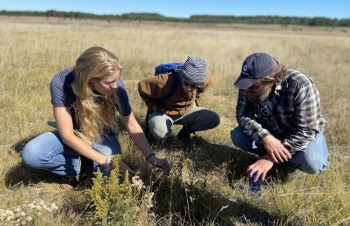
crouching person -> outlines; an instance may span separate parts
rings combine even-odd
[[[158,159],[152,151],[142,130],[135,118],[131,108],[125,86],[120,77],[122,68],[117,57],[109,51],[100,47],[91,47],[83,52],[76,61],[75,66],[58,73],[52,80],[50,84],[51,98],[54,116],[58,130],[40,135],[27,143],[21,153],[21,157],[26,165],[33,168],[44,169],[62,176],[62,188],[69,189],[76,185],[81,166],[81,155],[94,162],[94,168],[99,167],[106,176],[112,169],[112,155],[121,154],[121,148],[117,134],[118,125],[115,117],[116,109],[121,116],[123,122],[133,140],[146,158],[153,166],[168,170],[169,166],[166,160]],[[121,170],[128,170],[131,175],[133,171],[122,161]]]
[[[327,143],[323,135],[324,126],[326,122],[321,114],[320,107],[320,98],[319,93],[313,81],[306,75],[296,70],[291,69],[287,69],[276,60],[266,53],[254,53],[246,58],[242,67],[241,73],[235,84],[239,89],[239,93],[236,111],[236,116],[239,126],[231,131],[231,138],[234,145],[246,151],[258,154],[260,157],[257,161],[248,167],[247,171],[250,177],[256,172],[255,181],[261,176],[263,181],[268,171],[276,163],[288,162],[286,166],[290,165],[296,169],[312,174],[319,173],[325,170],[329,164]]]
[[[182,65],[169,71],[165,70],[156,70],[156,76],[154,76],[141,80],[138,87],[140,96],[147,105],[150,114],[148,118],[149,133],[156,139],[161,139],[167,137],[172,131],[173,124],[184,125],[176,137],[184,143],[189,143],[191,139],[191,133],[211,129],[217,126],[220,121],[218,114],[213,111],[206,108],[197,106],[196,101],[209,87],[211,83],[211,77],[206,75],[207,64],[202,58],[189,56],[186,62]]]

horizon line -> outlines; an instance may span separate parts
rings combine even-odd
[[[54,11],[58,12],[77,13],[81,13],[94,15],[103,16],[116,16],[126,14],[156,14],[162,16],[166,18],[189,19],[193,16],[203,16],[224,17],[275,17],[296,18],[311,18],[309,19],[316,18],[322,18],[336,20],[346,20],[350,19],[350,17],[344,18],[339,18],[323,16],[316,16],[312,17],[304,16],[292,16],[288,15],[288,16],[274,15],[268,14],[270,15],[243,15],[223,14],[194,14],[187,17],[166,16],[166,15],[156,12],[126,12],[118,14],[105,14],[95,13],[83,11],[74,11],[58,10],[54,9],[40,10],[14,10],[0,9],[0,11],[13,12],[45,12]]]

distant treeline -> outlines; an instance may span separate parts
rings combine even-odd
[[[44,12],[40,11],[11,11],[1,10],[0,15],[19,16],[35,16],[56,17],[80,19],[91,19],[114,20],[140,20],[159,21],[178,22],[211,23],[233,23],[256,24],[271,24],[294,25],[319,26],[350,26],[350,18],[344,19],[334,19],[323,17],[315,17],[311,18],[307,17],[292,17],[270,16],[222,16],[200,15],[194,15],[189,18],[182,18],[168,17],[155,13],[128,13],[117,15],[100,15],[88,13],[76,12],[70,12],[50,10]]]

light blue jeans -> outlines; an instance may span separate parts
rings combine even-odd
[[[220,119],[219,115],[215,112],[203,107],[194,106],[190,111],[183,115],[178,117],[171,117],[161,112],[154,112],[150,114],[149,119],[149,130],[152,135],[155,139],[162,139],[168,136],[172,132],[172,128],[173,124],[183,125],[187,125],[191,131],[195,132],[196,131],[201,131],[211,129],[216,127],[220,123]]]
[[[328,167],[330,163],[328,157],[328,150],[325,138],[324,139],[323,133],[318,133],[315,139],[309,143],[305,149],[295,152],[292,157],[289,161],[293,166],[302,171],[311,174],[319,173],[323,171]],[[267,151],[260,145],[254,145],[253,140],[244,134],[240,127],[236,127],[235,129],[231,131],[231,139],[234,145],[242,149],[242,150],[257,154],[260,156],[264,155]]]
[[[80,155],[71,148],[64,144],[57,130],[52,132],[47,132],[38,136],[27,143],[21,152],[21,156],[26,166],[38,169],[44,169],[56,174],[63,176],[67,176],[71,177],[76,176],[80,173],[81,164]],[[102,140],[101,144],[91,145],[92,148],[101,153],[107,156],[118,154],[121,154],[121,149],[118,138],[115,134],[109,134]],[[103,168],[94,161],[94,168],[99,167],[104,174]]]

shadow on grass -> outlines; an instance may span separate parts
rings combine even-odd
[[[5,176],[5,185],[9,188],[14,188],[20,185],[28,186],[28,185],[32,184],[36,184],[40,182],[47,182],[51,183],[56,181],[58,177],[46,171],[42,170],[33,169],[26,167],[21,161],[21,163],[13,167],[8,170]],[[21,140],[20,140],[16,143],[12,145],[12,148],[15,152],[20,153],[27,142],[28,142],[37,136],[38,135],[34,135]]]
[[[211,222],[220,225],[251,224],[268,225],[298,225],[302,224],[297,219],[290,221],[289,216],[271,213],[263,209],[259,206],[240,198],[235,197],[231,198],[218,194],[221,191],[214,191],[207,187],[206,182],[200,180],[193,184],[189,184],[181,180],[181,172],[171,180],[166,180],[155,186],[155,196],[157,205],[156,212],[161,218],[168,218],[168,222],[163,222],[163,224],[180,225],[200,225],[204,222]],[[192,145],[183,145],[172,135],[165,140],[153,142],[156,149],[179,153],[174,155],[181,158],[177,160],[180,162],[188,158],[193,162],[191,171],[202,172],[201,175],[207,175],[210,171],[217,170],[219,166],[225,165],[226,169],[219,169],[219,171],[226,172],[226,177],[230,186],[235,187],[242,177],[246,177],[246,168],[257,160],[257,156],[226,145],[211,143],[203,139],[199,136],[195,136]],[[282,166],[276,166],[269,173],[268,178],[273,181],[279,182],[284,175]]]
[[[17,187],[18,186],[22,185],[26,186],[41,183],[39,182],[52,183],[57,183],[60,181],[59,176],[57,176],[49,172],[44,170],[32,169],[27,167],[22,163],[18,165],[9,169],[5,176],[5,184],[7,187],[12,189]]]
[[[156,185],[155,196],[156,203],[155,212],[161,218],[169,218],[162,224],[171,225],[202,225],[204,222],[209,223],[213,223],[216,225],[222,225],[249,224],[256,223],[260,225],[275,225],[284,222],[283,225],[291,225],[300,223],[298,222],[286,222],[289,216],[278,215],[274,215],[249,203],[243,199],[233,199],[223,196],[217,191],[209,191],[205,183],[196,182],[196,184],[183,183],[180,178],[176,177],[175,179],[171,179],[163,180]]]
[[[49,183],[60,183],[61,177],[50,172],[45,170],[39,169],[35,169],[25,166],[23,162],[13,167],[8,170],[5,176],[5,185],[9,188],[14,188],[20,185],[29,186],[27,185],[37,184],[42,182]],[[92,175],[92,162],[85,158],[81,158],[82,162],[81,170],[81,174]],[[28,142],[34,138],[40,134],[38,134],[19,141],[12,146],[12,149],[18,153],[20,153],[27,142]]]
[[[184,159],[188,158],[194,162],[193,166],[194,170],[204,172],[209,172],[224,164],[226,165],[227,178],[230,184],[231,183],[236,180],[240,180],[241,178],[246,176],[246,169],[248,165],[253,163],[257,158],[253,155],[234,148],[226,145],[211,143],[199,136],[194,136],[192,144],[186,146],[176,139],[174,135],[172,135],[167,138],[162,140],[150,142],[155,149],[164,150],[168,150],[171,152],[180,152]]]
[[[151,143],[155,149],[164,149],[173,151],[175,150],[183,152],[184,158],[188,158],[195,162],[194,169],[198,171],[210,171],[223,164],[227,164],[227,174],[226,176],[230,184],[234,183],[235,181],[247,176],[246,170],[250,164],[253,164],[258,158],[258,156],[227,145],[211,143],[197,135],[193,137],[192,144],[186,146],[176,139],[174,135],[170,135],[167,139],[155,141],[151,139]],[[288,180],[288,176],[290,172],[290,167],[283,163],[281,164],[275,164],[271,170],[267,173],[267,178],[278,183],[284,183]]]
[[[9,169],[5,176],[5,185],[9,188],[13,189],[21,185],[27,186],[44,182],[45,183],[60,183],[62,177],[45,170],[39,169],[33,169],[26,166],[22,163]],[[92,178],[93,176],[91,163],[89,160],[82,158],[82,165],[81,174],[83,179],[83,183],[87,183],[88,178]]]

